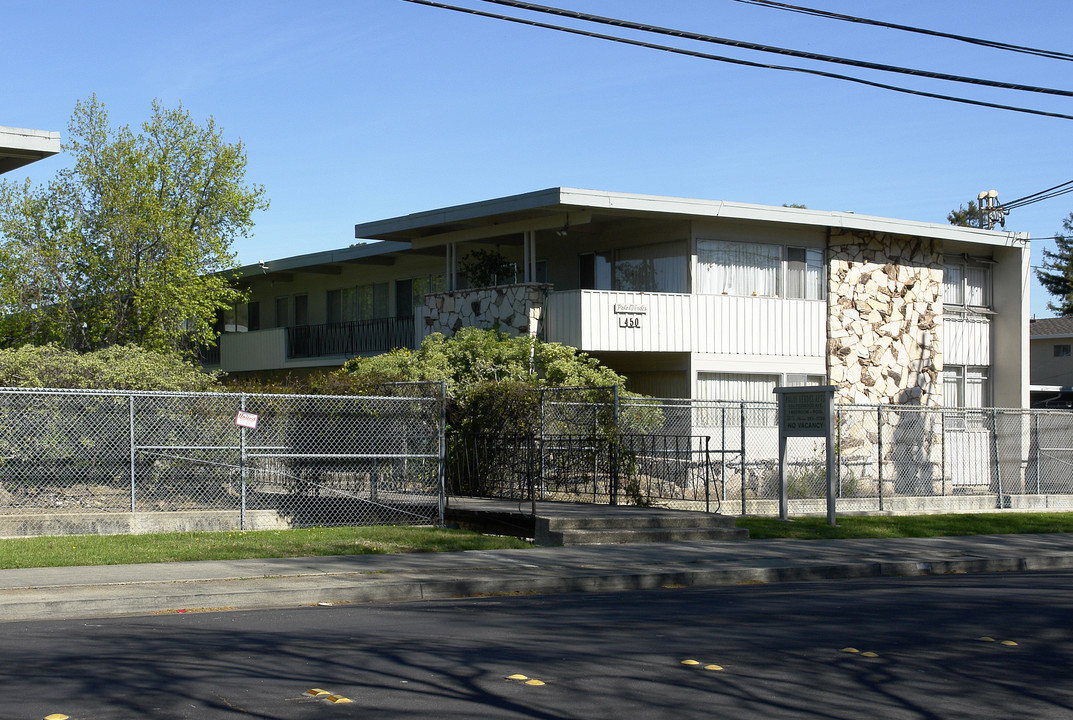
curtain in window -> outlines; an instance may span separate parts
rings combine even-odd
[[[961,368],[946,368],[943,373],[943,404],[948,407],[962,407],[963,403],[961,392]]]
[[[986,368],[967,368],[965,374],[965,388],[964,407],[969,408],[983,408],[989,406],[989,387]]]
[[[943,264],[943,300],[945,304],[956,305],[964,305],[964,285],[963,280],[964,268],[960,265],[955,265]]]
[[[697,293],[714,294],[772,296],[777,295],[779,270],[781,263],[781,246],[709,240],[698,240],[698,266]]]
[[[968,266],[965,270],[966,292],[965,305],[979,307],[988,307],[990,303],[988,278],[990,273],[988,268]]]

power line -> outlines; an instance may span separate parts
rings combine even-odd
[[[845,81],[906,94],[976,106],[1068,120],[1073,120],[1073,115],[988,102],[910,89],[815,69],[766,64],[695,51],[593,32],[526,19],[457,6],[431,0],[402,0],[411,3],[534,27],[552,30],[639,47],[658,50],[703,59],[749,67],[801,73]]]
[[[1002,204],[1001,207],[1007,211],[1012,209],[1073,192],[1073,179],[1050,188]]]
[[[480,0],[484,2],[524,10],[656,34],[666,35],[684,39],[728,46],[798,58],[933,79],[1005,89],[1062,96],[1073,97],[1073,91],[1012,83],[936,72],[808,52],[730,39],[629,21],[536,4],[522,0]]]
[[[864,24],[944,38],[986,47],[1054,59],[1073,61],[1073,54],[1018,45],[932,30],[868,19],[768,0],[734,0],[741,3],[849,22]]]

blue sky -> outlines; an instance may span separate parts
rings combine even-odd
[[[243,140],[249,156],[248,180],[265,185],[272,207],[257,216],[255,233],[234,245],[242,264],[352,244],[354,223],[555,186],[775,204],[803,203],[810,207],[943,223],[949,210],[992,187],[1007,201],[1073,179],[1073,121],[966,106],[792,73],[746,68],[525,27],[392,0],[73,2],[0,0],[1,44],[0,124],[65,132],[74,103],[96,92],[115,124],[138,124],[148,117],[154,97],[171,107],[181,102],[198,121],[213,115],[229,140]],[[564,0],[559,6],[730,38],[885,63],[1073,90],[1073,64],[717,0]],[[1073,6],[1068,0],[1023,0],[1017,3],[827,0],[801,0],[810,7],[1048,49],[1067,49]],[[846,68],[824,68],[917,89],[1073,114],[1073,99],[987,89]],[[1006,226],[1033,236],[1033,264],[1073,207],[1073,194],[1014,210]],[[810,63],[711,45],[685,44],[705,52],[796,66]],[[4,177],[45,182],[64,161],[58,156]],[[1046,295],[1034,281],[1033,314],[1049,317]],[[456,0],[455,4],[499,10],[478,0]]]

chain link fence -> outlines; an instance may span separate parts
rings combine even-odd
[[[254,394],[0,390],[0,536],[125,532],[153,529],[247,529],[334,525],[442,523],[443,499],[444,386],[439,382],[385,386],[377,396],[317,396]]]
[[[465,476],[479,481],[453,484],[451,492],[511,498],[650,505],[747,515],[778,515],[779,481],[778,405],[774,402],[739,402],[619,397],[614,388],[545,390],[541,397],[539,431],[532,435],[455,437],[452,441],[451,477],[459,477],[458,467],[467,465]],[[1073,413],[1066,410],[971,409],[836,405],[834,444],[838,512],[888,512],[906,514],[937,512],[971,512],[1001,509],[1073,509]],[[826,447],[824,438],[787,438],[787,487],[790,514],[822,514],[826,512]]]
[[[535,389],[533,402],[524,405],[534,408],[534,416],[522,424],[535,429],[532,433],[455,433],[448,440],[448,473],[450,494],[525,500],[545,500],[615,504],[655,505],[716,511],[720,498],[711,492],[713,467],[707,438],[689,436],[689,423],[678,423],[673,411],[665,413],[665,402],[620,398],[616,387]]]

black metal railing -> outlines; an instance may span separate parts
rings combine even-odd
[[[678,506],[710,511],[718,506],[722,494],[721,481],[712,464],[708,436],[627,435],[604,437],[573,435],[545,436],[449,433],[447,439],[447,475],[448,494],[521,500],[554,500],[593,503]]]
[[[353,355],[369,352],[383,352],[398,348],[415,348],[415,326],[413,318],[382,318],[377,319],[292,327],[287,327],[287,359],[342,355]]]

